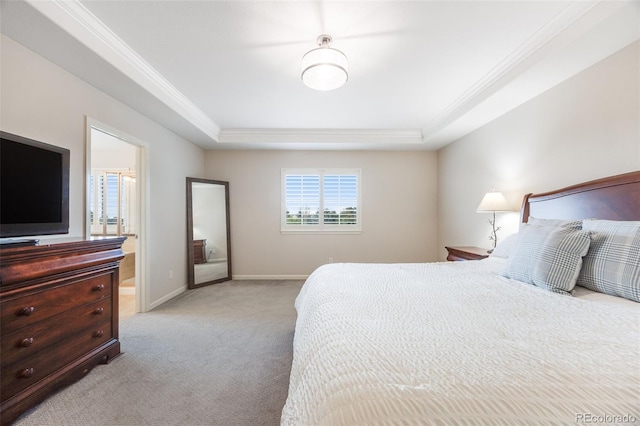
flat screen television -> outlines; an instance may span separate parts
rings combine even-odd
[[[4,132],[0,132],[0,238],[63,234],[69,233],[69,184],[70,150]]]

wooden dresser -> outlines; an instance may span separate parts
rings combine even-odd
[[[194,264],[199,264],[206,263],[206,239],[202,239],[198,240],[194,240],[193,244],[194,254]]]
[[[1,366],[0,417],[2,425],[10,424],[23,412],[44,400],[57,389],[80,379],[99,363],[105,364],[121,353],[118,338],[118,265],[123,256],[121,248],[124,238],[102,238],[104,239],[47,241],[35,246],[11,247],[0,248],[0,292]]]

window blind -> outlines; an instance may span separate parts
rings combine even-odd
[[[297,170],[283,169],[282,178],[283,204],[282,231],[290,231],[303,230],[315,232],[323,231],[328,232],[361,231],[360,208],[360,171],[356,169],[343,170],[303,169]]]

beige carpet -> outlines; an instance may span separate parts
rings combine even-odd
[[[135,306],[136,302],[135,298],[136,298],[135,294],[124,294],[120,293],[119,298],[119,318],[121,322],[125,320],[136,313]]]
[[[28,426],[90,426],[94,425],[123,426],[138,426],[277,425],[286,398],[292,357],[292,341],[296,316],[293,303],[303,281],[231,281],[187,292],[149,313],[135,315],[121,321],[120,332],[123,354],[107,365],[98,366],[82,380],[51,397],[19,419],[15,425]]]

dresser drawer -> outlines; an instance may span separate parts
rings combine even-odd
[[[69,283],[58,287],[46,289],[21,296],[17,296],[5,299],[0,305],[0,327],[2,336],[72,308],[104,298],[111,294],[111,285],[113,274],[103,274],[82,280]]]
[[[43,321],[20,329],[2,337],[1,345],[2,365],[8,365],[18,360],[29,356],[45,348],[52,347],[58,342],[81,331],[94,327],[111,318],[111,298],[104,298],[99,300],[73,309],[52,317],[50,321]],[[52,323],[65,326],[53,326]]]
[[[108,320],[84,330],[45,350],[40,351],[24,358],[20,357],[17,361],[10,364],[3,363],[1,371],[1,386],[0,397],[5,400],[52,373],[84,355],[113,338],[111,324]]]

